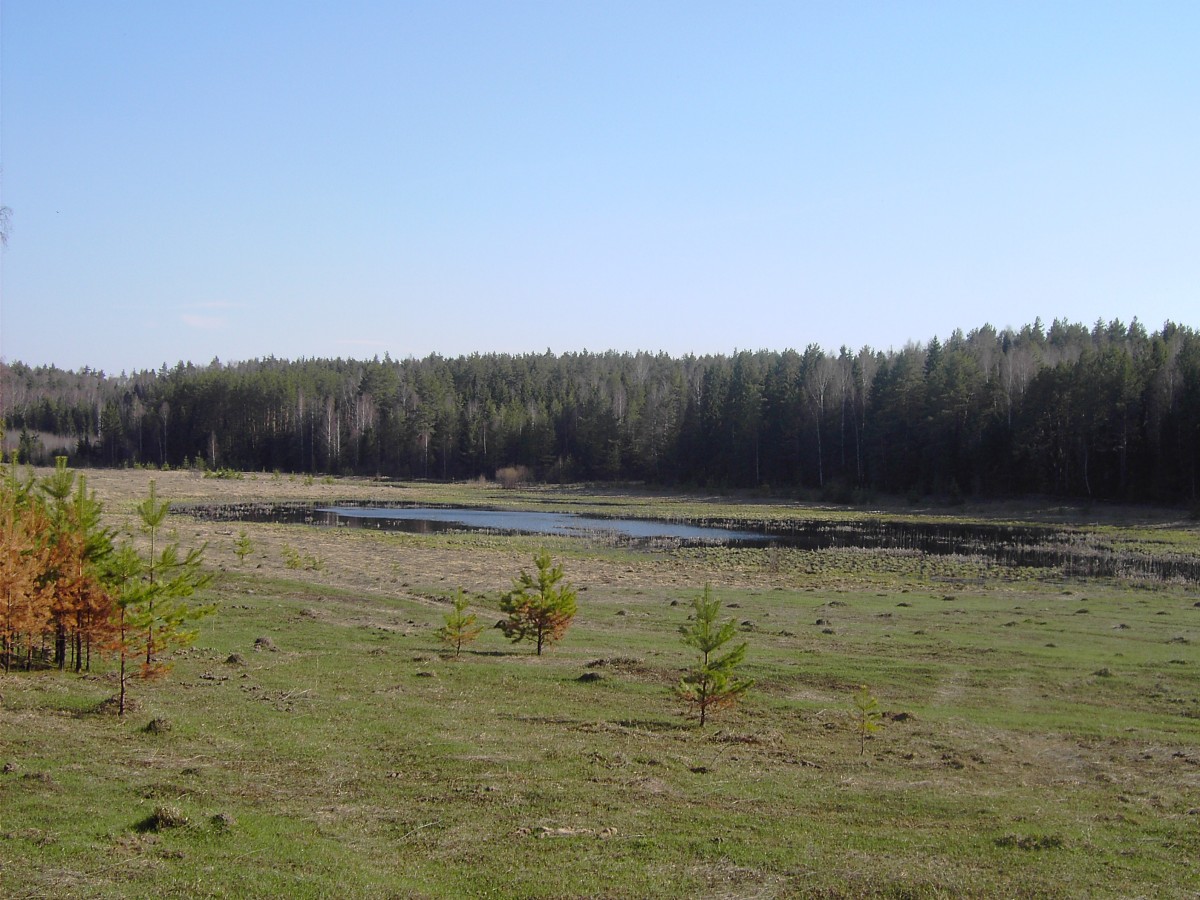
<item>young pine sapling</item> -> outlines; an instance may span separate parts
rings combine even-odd
[[[710,711],[734,704],[753,684],[753,680],[740,678],[735,675],[735,670],[743,661],[748,647],[744,642],[720,656],[716,653],[736,635],[736,626],[733,620],[718,625],[717,618],[721,603],[711,595],[711,587],[706,584],[703,595],[693,598],[694,622],[680,627],[683,643],[698,650],[700,655],[697,665],[683,677],[676,687],[676,695],[697,709],[701,728],[705,725]]]
[[[551,555],[543,549],[533,558],[538,571],[535,576],[523,570],[513,584],[513,589],[501,600],[500,608],[508,617],[501,626],[506,636],[515,642],[530,640],[535,642],[537,655],[541,655],[543,646],[559,641],[569,626],[577,611],[576,588],[563,580],[564,574],[562,565],[553,565]]]
[[[141,559],[141,571],[136,590],[124,577],[125,589],[137,598],[137,618],[145,617],[143,676],[152,676],[168,667],[158,657],[173,647],[185,647],[195,639],[196,631],[190,627],[195,621],[213,612],[215,607],[208,605],[194,605],[188,602],[196,592],[209,584],[213,577],[201,570],[204,546],[182,553],[178,543],[173,541],[159,547],[160,534],[169,511],[169,503],[158,499],[155,482],[151,480],[149,496],[136,509],[149,542],[148,551]]]
[[[240,530],[234,541],[234,551],[239,561],[239,565],[244,564],[244,560],[253,550],[253,544],[245,530]]]
[[[460,655],[463,646],[475,640],[484,628],[476,623],[476,616],[467,612],[468,599],[460,589],[453,600],[453,610],[446,614],[444,626],[437,632],[439,639],[454,649],[456,657]]]

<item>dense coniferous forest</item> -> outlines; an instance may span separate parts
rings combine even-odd
[[[160,466],[444,479],[491,477],[502,467],[523,466],[548,481],[635,480],[661,484],[764,489],[847,501],[880,493],[947,498],[1047,495],[1196,505],[1200,462],[1200,333],[1171,323],[1150,334],[1136,321],[1083,325],[1060,321],[1000,331],[988,326],[896,350],[741,351],[730,355],[672,357],[647,353],[495,354],[398,360],[262,359],[232,364],[184,365],[118,376],[20,364],[0,365],[0,404],[10,445],[19,442],[23,459],[42,463],[65,451],[72,466]]]

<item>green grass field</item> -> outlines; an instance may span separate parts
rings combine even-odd
[[[248,524],[254,550],[240,566],[232,548],[241,526],[172,516],[170,523],[186,546],[205,541],[219,608],[165,681],[132,683],[133,710],[122,722],[110,711],[116,678],[102,660],[84,677],[45,672],[0,676],[0,894],[9,897],[1070,897],[1195,897],[1200,892],[1200,585],[1068,580],[1052,570],[1009,571],[972,559],[877,552],[722,549],[640,550],[562,538],[386,534],[367,530]],[[500,596],[541,545],[553,552],[579,590],[579,616],[561,644],[539,657],[490,628],[456,660],[435,639],[456,588],[466,589],[482,624],[496,622]],[[707,582],[750,645],[744,673],[757,681],[745,701],[698,729],[671,692],[693,657],[677,632]],[[1194,522],[1105,522],[1109,539],[1195,554]],[[425,488],[314,484],[308,496],[452,496],[460,502],[504,502],[510,495],[477,487]],[[302,495],[265,477],[237,487],[178,476],[159,481],[164,498],[222,499],[221,490]],[[512,496],[512,502],[661,510],[664,498],[541,492]],[[145,473],[95,475],[117,530],[131,531],[130,499],[144,488]],[[862,683],[879,699],[885,725],[860,751],[852,698]],[[761,519],[768,505],[682,501],[678,505]],[[317,563],[307,570],[286,567],[287,546]]]

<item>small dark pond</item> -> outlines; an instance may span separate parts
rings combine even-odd
[[[1137,577],[1200,582],[1200,558],[1184,554],[1143,552],[1114,547],[1092,532],[1063,527],[933,521],[904,521],[866,518],[852,521],[804,519],[752,522],[714,518],[674,521],[577,515],[573,513],[499,510],[471,508],[381,506],[343,501],[325,506],[300,503],[261,503],[182,507],[177,511],[212,520],[285,523],[366,528],[416,533],[469,531],[522,534],[547,534],[600,538],[633,545],[779,547],[813,550],[855,548],[921,554],[971,556],[1006,567],[1059,568],[1065,576]]]

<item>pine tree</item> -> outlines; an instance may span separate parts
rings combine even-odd
[[[74,656],[74,668],[77,673],[84,668],[85,649],[89,660],[92,644],[106,640],[110,626],[111,599],[101,580],[101,568],[113,549],[111,531],[102,525],[102,507],[93,494],[88,492],[85,478],[66,468],[66,457],[58,457],[54,474],[41,479],[37,486],[48,499],[50,522],[48,537],[49,558],[44,578],[51,600],[50,609],[54,628],[56,661],[60,670],[65,668],[69,647]]]
[[[718,626],[719,601],[712,597],[710,586],[706,585],[702,595],[693,599],[694,622],[680,627],[683,643],[698,650],[701,654],[698,663],[676,686],[677,695],[698,710],[700,727],[704,727],[710,709],[716,709],[731,705],[753,685],[753,681],[736,677],[733,670],[744,661],[747,645],[743,643],[720,656],[713,655],[734,637],[737,627],[732,619]]]
[[[178,543],[172,542],[158,549],[159,533],[169,511],[169,503],[158,499],[155,482],[151,480],[149,497],[137,506],[137,511],[149,540],[148,554],[141,559],[141,583],[133,594],[137,597],[137,618],[145,620],[143,676],[152,676],[168,668],[159,657],[172,647],[185,647],[193,641],[197,633],[189,625],[214,611],[212,606],[188,605],[188,600],[211,581],[211,576],[202,572],[201,567],[205,547],[195,548],[182,554]]]
[[[234,542],[234,551],[239,561],[239,565],[244,564],[244,560],[253,550],[253,544],[245,530],[241,530]]]
[[[537,655],[541,655],[543,646],[554,643],[561,639],[577,612],[577,591],[569,583],[563,582],[564,574],[562,565],[553,565],[551,555],[544,549],[533,557],[538,570],[535,577],[523,570],[514,582],[513,590],[501,600],[500,609],[509,617],[502,625],[503,632],[514,642],[528,639],[535,641]]]
[[[476,615],[467,613],[468,599],[460,589],[453,601],[453,610],[446,615],[444,626],[437,633],[440,640],[454,648],[456,657],[460,655],[463,646],[475,640],[483,630],[482,626],[476,624]]]
[[[50,525],[31,473],[25,478],[19,477],[16,455],[8,465],[0,452],[0,650],[3,654],[3,665],[6,673],[23,652],[26,668],[31,664],[35,639],[44,634],[50,622],[49,604],[50,594],[46,587],[45,573],[50,562],[46,538]]]
[[[124,717],[127,706],[127,688],[130,662],[141,657],[152,620],[147,601],[148,583],[143,580],[143,562],[133,547],[127,545],[120,548],[111,558],[108,570],[108,579],[117,597],[113,615],[115,631],[111,648],[119,660],[119,680],[118,715]]]
[[[47,524],[44,514],[37,508],[23,510],[13,495],[6,490],[0,498],[0,653],[3,657],[3,671],[8,672],[24,646],[27,653],[31,650],[34,636],[41,634],[49,624],[49,606],[46,602],[46,591],[40,577],[47,563],[47,549],[41,535]]]

